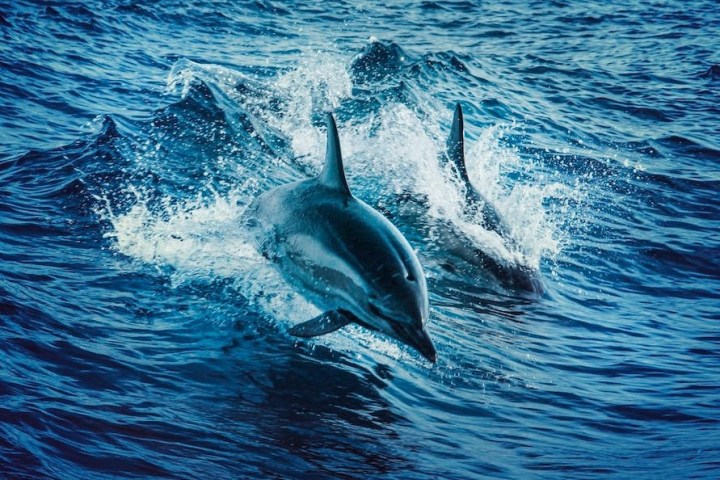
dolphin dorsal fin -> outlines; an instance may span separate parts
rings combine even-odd
[[[452,162],[456,167],[461,178],[464,182],[469,182],[465,161],[464,150],[464,119],[461,105],[458,103],[455,109],[453,122],[450,134],[446,146],[447,150],[446,153],[448,160]]]
[[[352,196],[345,177],[339,138],[335,120],[332,114],[328,113],[326,118],[327,130],[327,147],[325,163],[324,167],[317,180],[325,186],[341,192],[349,196]]]

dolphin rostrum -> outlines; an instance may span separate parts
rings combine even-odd
[[[478,218],[479,213],[483,227],[498,234],[509,248],[517,250],[517,243],[503,217],[489,200],[478,191],[470,181],[465,162],[464,145],[464,120],[461,106],[458,102],[455,109],[453,123],[446,147],[446,152],[442,159],[444,163],[451,162],[460,180],[464,184],[465,196],[465,214],[470,218]],[[470,263],[475,263],[488,268],[504,281],[513,286],[538,293],[544,290],[537,270],[529,266],[491,256],[480,249],[469,245],[465,242],[460,241],[461,236],[456,236],[451,243],[455,245],[449,249],[454,253]]]
[[[259,196],[249,207],[250,222],[259,225],[262,253],[276,262],[285,278],[303,293],[305,297],[323,311],[319,316],[291,327],[290,333],[303,338],[329,333],[351,323],[384,333],[414,348],[432,362],[436,362],[436,350],[425,327],[429,314],[427,286],[423,270],[413,249],[393,224],[378,212],[352,195],[345,177],[337,128],[333,116],[327,114],[327,150],[324,168],[318,177],[279,186]]]

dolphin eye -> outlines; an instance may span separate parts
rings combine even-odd
[[[406,276],[406,279],[411,282],[415,282],[416,281],[416,277],[410,272],[408,272]]]

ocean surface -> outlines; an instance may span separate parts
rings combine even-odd
[[[183,1],[0,1],[0,479],[294,478],[303,479],[717,479],[720,475],[720,11],[717,1],[421,1],[375,2]],[[294,339],[287,330],[318,313],[256,249],[241,219],[246,207],[261,191],[318,173],[325,153],[324,113],[336,114],[349,184],[355,195],[389,216],[417,251],[429,283],[431,318],[427,326],[440,354],[436,365],[391,339],[354,326],[314,339]],[[491,233],[462,216],[463,186],[439,163],[457,101],[465,110],[467,163],[473,183],[505,217],[520,247],[511,252]],[[513,289],[489,272],[451,259],[439,246],[447,223],[462,231],[477,247],[507,258],[518,256],[540,270],[545,293],[535,295]],[[423,198],[428,207],[419,219],[398,214],[402,198]]]

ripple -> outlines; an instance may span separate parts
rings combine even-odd
[[[7,3],[0,6],[3,117],[0,126],[0,478],[192,478],[209,474],[224,478],[484,478],[646,476],[712,478],[719,464],[717,402],[718,220],[716,54],[708,43],[707,28],[717,17],[713,2],[579,6],[559,0],[530,10],[522,3],[434,2],[290,7],[266,0],[245,4],[154,4],[113,0],[102,5]],[[350,182],[356,195],[386,212],[419,250],[429,278],[432,311],[428,324],[441,356],[432,368],[393,341],[357,327],[301,342],[287,335],[287,324],[309,317],[310,305],[279,279],[246,240],[241,211],[260,191],[317,173],[324,152],[323,114],[336,112]],[[462,189],[439,165],[456,101],[465,107],[467,159],[474,183],[496,204],[540,267],[548,292],[537,299],[505,287],[485,270],[450,264],[441,241],[443,230],[433,219],[453,217]],[[477,242],[489,241],[472,221],[459,228]]]

